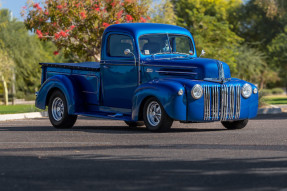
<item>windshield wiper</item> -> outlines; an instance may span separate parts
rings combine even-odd
[[[158,53],[152,54],[153,56],[163,54],[171,54],[171,52],[162,52]]]
[[[180,54],[188,56],[190,55],[186,53],[176,52],[171,52],[174,54]]]

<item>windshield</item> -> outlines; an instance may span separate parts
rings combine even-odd
[[[144,35],[139,38],[139,43],[140,49],[143,55],[168,54],[180,54],[193,55],[194,51],[192,42],[189,37],[181,35],[161,34],[153,34],[151,35]]]

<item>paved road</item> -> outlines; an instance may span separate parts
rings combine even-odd
[[[209,190],[255,190],[261,191],[272,190],[287,191],[287,113],[275,116],[269,115],[259,116],[256,120],[251,120],[245,129],[232,131],[224,129],[220,123],[186,124],[174,123],[172,131],[168,133],[150,133],[143,128],[133,129],[126,127],[124,123],[118,121],[82,119],[78,120],[74,129],[70,130],[57,130],[51,127],[47,118],[31,120],[20,120],[0,123],[0,190],[93,190],[97,191],[104,190],[156,190],[196,190],[200,191]]]

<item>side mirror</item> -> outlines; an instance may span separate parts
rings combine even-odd
[[[206,52],[202,49],[201,53],[199,57],[200,57],[206,54]]]
[[[124,52],[125,55],[127,55],[131,53],[130,49],[125,49]]]

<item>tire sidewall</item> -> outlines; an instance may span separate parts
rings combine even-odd
[[[146,126],[150,131],[159,131],[161,126],[162,126],[163,121],[162,118],[163,120],[163,115],[165,115],[165,113],[164,109],[161,104],[158,100],[157,98],[153,97],[151,98],[149,98],[146,102],[144,106],[143,118]],[[154,126],[150,124],[147,118],[147,113],[148,105],[152,102],[154,101],[157,102],[159,104],[161,111],[162,114],[161,117],[160,121],[158,125]]]
[[[57,90],[58,91],[53,92],[49,100],[48,110],[49,118],[51,122],[53,125],[53,126],[57,127],[62,125],[67,117],[68,113],[67,108],[67,102],[65,97],[63,93]],[[52,104],[55,98],[56,98],[58,97],[63,101],[64,107],[64,111],[62,119],[58,121],[54,119],[54,118],[52,114]]]

